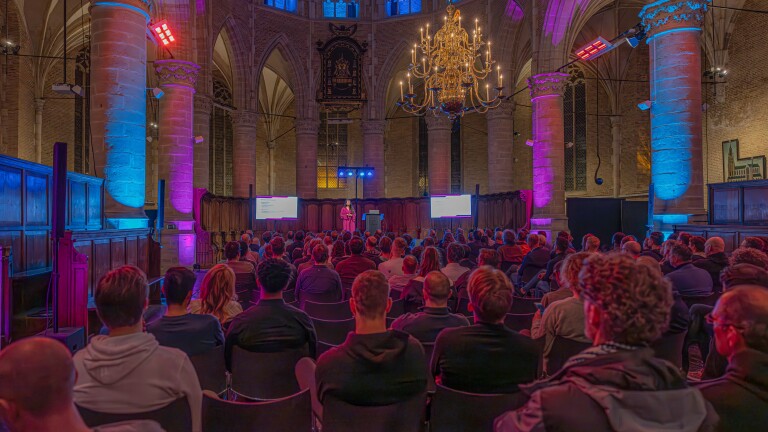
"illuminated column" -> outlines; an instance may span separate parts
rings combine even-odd
[[[234,137],[233,148],[233,178],[232,183],[233,195],[237,197],[249,197],[249,186],[253,185],[254,192],[256,185],[256,156],[257,126],[258,116],[256,112],[239,110],[233,113],[233,133]]]
[[[96,0],[90,9],[91,25],[91,128],[96,174],[105,178],[105,215],[108,228],[134,228],[147,226],[147,219],[143,209],[145,198],[146,144],[146,44],[149,4],[148,0],[116,0],[104,1]]]
[[[513,190],[513,154],[514,114],[515,106],[513,102],[504,104],[497,108],[486,113],[488,138],[488,193],[494,193],[509,192]]]
[[[363,161],[366,166],[375,167],[374,178],[366,178],[363,189],[363,198],[385,198],[385,169],[384,138],[386,126],[386,121],[382,120],[366,120],[361,123],[363,136]]]
[[[533,116],[532,120],[533,134],[533,204],[532,230],[543,230],[550,233],[550,239],[553,231],[568,230],[568,223],[565,210],[564,159],[564,136],[563,93],[570,75],[562,73],[547,73],[532,76],[529,80]]]
[[[193,215],[194,153],[194,104],[195,84],[200,67],[194,63],[177,60],[156,60],[154,64],[160,86],[165,94],[160,100],[159,109],[158,176],[166,181],[164,211],[167,230],[162,233],[162,251],[161,272],[172,266],[192,266],[195,262],[195,240]]]
[[[692,217],[704,214],[702,142],[701,49],[700,33],[704,15],[708,8],[709,0],[661,0],[644,7],[639,15],[647,33],[647,42],[650,46],[651,151],[652,169],[652,181],[655,193],[654,214],[657,229],[670,230],[672,224],[692,222]]]
[[[211,98],[206,95],[195,94],[194,99],[194,134],[204,139],[201,143],[195,142],[194,149],[194,188],[209,188],[209,155],[210,121],[213,104]]]
[[[317,198],[317,157],[318,137],[319,121],[311,119],[296,119],[294,122],[295,126],[296,142],[296,193],[299,198]]]
[[[427,124],[428,132],[428,171],[429,191],[430,195],[450,194],[451,190],[451,121],[446,117],[441,116],[437,117],[427,116],[425,120]]]

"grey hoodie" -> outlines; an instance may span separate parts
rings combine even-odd
[[[161,408],[179,398],[186,397],[189,403],[192,416],[193,432],[201,431],[201,414],[202,392],[195,370],[186,354],[175,348],[162,347],[150,333],[136,333],[128,335],[115,337],[103,336],[95,336],[87,347],[75,354],[74,361],[78,376],[74,390],[74,399],[78,405],[91,410],[109,413],[133,413],[151,411]]]

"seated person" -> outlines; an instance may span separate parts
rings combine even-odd
[[[417,272],[418,266],[418,260],[412,255],[408,255],[403,258],[401,273],[403,274],[397,275],[397,274],[390,276],[388,280],[391,291],[395,292],[395,297],[399,298],[403,290],[411,280],[418,276]]]
[[[660,262],[664,259],[661,248],[664,241],[664,237],[663,233],[659,232],[651,232],[649,236],[645,239],[643,244],[644,250],[641,254],[641,256],[647,256],[651,257],[657,261]]]
[[[529,281],[537,277],[538,272],[545,270],[546,266],[550,259],[550,251],[541,245],[541,238],[536,234],[529,234],[527,238],[527,243],[531,250],[524,258],[517,272],[517,280],[519,284],[525,284]]]
[[[109,336],[99,335],[93,337],[88,345],[73,356],[77,377],[74,389],[74,399],[76,404],[84,408],[99,412],[119,414],[140,413],[160,409],[180,398],[186,397],[190,407],[194,432],[201,432],[201,415],[202,393],[194,367],[185,353],[177,349],[160,346],[154,336],[143,332],[142,314],[148,303],[147,282],[145,275],[140,269],[132,266],[124,266],[108,272],[99,282],[93,295],[98,315],[109,331]]]
[[[705,270],[694,266],[691,261],[691,251],[687,246],[680,244],[672,245],[669,256],[669,262],[675,270],[667,274],[667,278],[671,281],[673,290],[679,293],[683,296],[706,296],[712,294],[713,290],[713,283],[709,273]]]
[[[413,278],[403,290],[400,297],[404,302],[404,306],[405,312],[415,312],[425,303],[422,295],[423,289],[423,285],[426,275],[432,271],[440,271],[439,251],[433,246],[428,246],[421,255],[421,261],[417,277]]]
[[[641,255],[642,249],[640,243],[633,241],[629,241],[624,243],[621,247],[621,251],[628,254],[636,259]]]
[[[13,343],[0,352],[0,429],[5,430],[4,426],[15,432],[163,432],[161,426],[152,421],[142,420],[122,422],[90,429],[86,426],[73,402],[73,388],[76,378],[76,373],[72,358],[65,345],[51,338],[37,337],[29,337]]]
[[[431,370],[437,381],[450,388],[466,392],[491,394],[500,393],[516,393],[519,385],[533,381],[536,377],[539,359],[539,350],[535,342],[506,327],[503,322],[512,302],[513,288],[508,278],[499,270],[485,266],[475,270],[469,280],[468,291],[470,302],[469,306],[474,315],[474,325],[443,330],[437,337],[431,361]]]
[[[446,254],[448,263],[440,271],[447,276],[453,285],[459,277],[471,269],[462,266],[458,263],[464,258],[464,251],[461,245],[457,243],[452,243],[448,245]]]
[[[533,292],[533,296],[537,298],[541,297],[550,291],[551,278],[556,264],[564,260],[569,253],[568,251],[569,247],[567,238],[561,237],[557,237],[555,241],[555,248],[554,253],[547,263],[544,272],[539,272],[538,275],[530,280],[523,290],[526,292]]]
[[[350,256],[337,264],[335,269],[339,274],[343,284],[347,288],[351,287],[353,281],[358,275],[368,270],[374,270],[377,268],[375,263],[369,259],[362,256],[364,248],[363,240],[359,237],[353,237],[349,242]]]
[[[255,268],[254,264],[248,261],[242,260],[241,247],[238,242],[231,241],[227,243],[224,248],[224,255],[226,259],[226,265],[230,267],[235,273],[255,273]]]
[[[389,279],[393,276],[403,274],[402,268],[405,252],[407,248],[407,244],[404,239],[399,237],[392,241],[390,256],[388,260],[378,265],[378,270],[385,274],[385,276]]]
[[[517,244],[515,233],[511,230],[508,229],[503,231],[502,235],[503,243],[497,250],[501,256],[502,261],[501,268],[505,273],[514,265],[519,265],[523,259],[523,249]]]
[[[227,367],[231,367],[231,356],[234,345],[252,352],[279,352],[306,347],[308,355],[314,358],[316,350],[316,334],[311,319],[302,311],[284,302],[282,292],[290,281],[291,271],[289,264],[280,258],[262,260],[258,267],[257,282],[262,293],[259,301],[232,321],[227,332],[225,342],[225,355]]]
[[[243,311],[241,304],[236,300],[235,287],[235,274],[227,265],[219,264],[209,270],[204,277],[200,287],[200,298],[190,302],[189,307],[190,314],[207,314],[212,315],[218,319],[223,326],[229,323],[232,319]]]
[[[349,333],[344,343],[327,351],[318,359],[316,373],[318,399],[322,403],[326,397],[331,397],[353,405],[364,406],[380,406],[403,402],[426,392],[427,379],[425,366],[426,362],[423,348],[416,339],[404,332],[386,329],[386,315],[392,304],[386,277],[378,271],[366,271],[356,278],[352,287],[350,307],[355,318],[355,331]]]
[[[495,432],[552,430],[573,431],[606,431],[713,430],[718,418],[711,407],[697,390],[689,387],[677,367],[670,363],[656,358],[649,344],[658,339],[666,329],[673,300],[670,283],[646,266],[623,254],[593,254],[585,262],[579,276],[584,309],[586,334],[593,342],[593,347],[572,358],[561,370],[551,377],[520,388],[529,399],[523,407],[498,417],[495,422]]]
[[[295,290],[295,297],[303,307],[304,298],[311,294],[315,298],[320,298],[319,302],[330,303],[342,301],[343,295],[341,280],[338,273],[332,268],[328,267],[328,250],[325,245],[317,244],[312,251],[312,267],[303,270],[299,275]]]
[[[190,302],[196,277],[192,271],[183,267],[172,267],[164,273],[163,292],[166,298],[167,310],[162,318],[152,323],[146,325],[147,332],[155,336],[160,345],[176,348],[183,351],[189,356],[200,354],[223,344],[224,338],[221,325],[218,319],[212,315],[202,314],[191,314],[186,310]]]
[[[421,342],[432,343],[444,328],[465,327],[470,324],[464,315],[450,313],[448,306],[448,300],[452,293],[450,282],[447,276],[440,272],[433,271],[426,275],[423,286],[423,294],[425,301],[425,306],[421,312],[402,315],[392,323],[391,328],[395,330],[400,330],[410,334]]]
[[[704,396],[714,407],[720,418],[719,431],[729,432],[761,430],[768,422],[768,349],[768,340],[765,335],[768,324],[768,291],[765,287],[753,285],[742,285],[728,290],[718,301],[713,311],[707,318],[714,328],[715,346],[719,354],[727,358],[729,363],[727,371],[723,377],[710,381],[703,381],[697,386]]]
[[[381,258],[381,253],[378,249],[378,238],[375,236],[368,236],[365,245],[365,250],[362,254],[362,256],[374,262],[377,267],[380,264],[385,261]]]
[[[724,240],[719,237],[711,237],[705,241],[704,248],[705,257],[693,262],[694,266],[701,268],[707,271],[712,279],[713,283],[713,290],[718,293],[722,292],[722,285],[720,281],[720,273],[728,264],[728,256],[724,253],[725,247]]]
[[[255,268],[258,262],[258,259],[254,260],[252,258],[249,254],[250,254],[249,243],[245,241],[241,240],[238,243],[240,252],[240,256],[239,260],[245,262],[249,263]]]

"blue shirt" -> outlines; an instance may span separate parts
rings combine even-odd
[[[327,295],[327,301],[342,301],[342,283],[338,272],[324,265],[313,265],[313,266],[303,270],[299,275],[296,285],[295,291],[296,299],[299,300],[302,298],[302,293],[321,294]]]
[[[202,353],[224,343],[224,335],[218,319],[212,315],[202,314],[188,314],[179,316],[164,316],[146,326],[147,332],[155,336],[160,345],[176,348],[191,356]]]

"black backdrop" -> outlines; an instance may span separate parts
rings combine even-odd
[[[580,249],[582,237],[589,232],[601,239],[601,246],[609,245],[613,233],[619,231],[636,236],[642,242],[646,233],[647,213],[648,201],[630,201],[625,199],[605,198],[568,198],[567,203],[567,213],[570,230],[574,239],[574,246]]]

